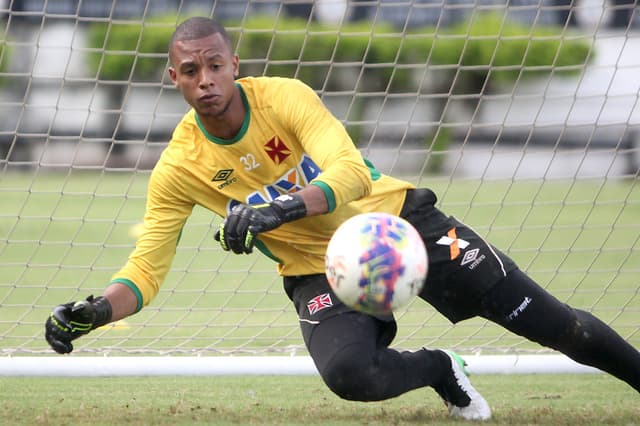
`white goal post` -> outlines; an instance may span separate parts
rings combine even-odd
[[[121,356],[85,357],[67,357],[18,356],[0,358],[0,376],[70,376],[93,377],[154,376],[217,376],[250,375],[318,375],[312,359],[308,356],[283,357],[245,356],[185,356],[181,357],[171,356],[137,357]],[[548,355],[489,355],[465,357],[469,374],[560,374],[587,374],[600,373],[597,369],[579,364],[562,355]]]
[[[608,0],[568,2],[550,0],[276,1],[272,0],[86,1],[0,1],[0,376],[15,375],[317,374],[303,344],[294,309],[284,293],[273,262],[262,255],[238,256],[223,252],[212,238],[220,219],[197,207],[184,229],[173,267],[157,298],[138,314],[101,328],[74,342],[75,353],[64,357],[54,354],[44,339],[44,322],[54,305],[99,294],[131,252],[144,210],[146,185],[150,171],[188,105],[167,78],[166,38],[180,21],[192,15],[213,16],[226,24],[239,54],[241,75],[283,75],[306,80],[348,129],[358,147],[380,171],[435,190],[442,209],[471,224],[561,300],[596,314],[635,346],[640,348],[640,140],[639,79],[640,24],[633,4],[617,5]],[[452,325],[430,306],[418,299],[396,314],[400,329],[393,348],[448,347],[465,356],[472,374],[596,372],[478,318]]]

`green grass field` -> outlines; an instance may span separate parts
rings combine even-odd
[[[462,181],[434,178],[423,183],[437,191],[442,209],[469,223],[517,260],[531,275],[560,298],[597,314],[635,345],[640,347],[640,305],[638,296],[640,264],[640,188],[636,181],[589,180],[575,181]],[[0,175],[0,266],[0,346],[6,354],[50,353],[43,338],[43,323],[53,305],[100,292],[133,248],[135,227],[144,213],[144,197],[148,173],[70,171],[66,173],[21,173]],[[341,401],[327,390],[318,377],[22,378],[0,378],[0,424],[449,424],[445,409],[432,391],[420,390],[386,402],[365,404]],[[303,353],[295,313],[283,293],[272,262],[262,256],[232,256],[221,251],[212,238],[218,219],[198,207],[185,229],[171,273],[154,303],[121,326],[96,331],[77,342],[78,353],[147,351],[152,353],[193,352],[207,355],[230,351]],[[640,424],[639,395],[624,384],[605,375],[476,376],[474,382],[495,408],[493,424],[591,424]],[[452,326],[428,305],[417,302],[398,314],[400,331],[394,344],[400,348],[447,347],[463,352],[538,351],[539,347],[476,319]]]
[[[449,419],[446,408],[431,389],[419,389],[388,401],[363,403],[340,400],[327,389],[318,377],[258,376],[233,377],[81,378],[0,378],[0,417],[5,425],[89,424],[94,425],[260,425],[264,424],[291,425],[450,425],[468,423]],[[583,375],[561,375],[475,376],[473,381],[490,403],[493,410],[493,419],[485,424],[498,425],[640,425],[640,410],[637,393],[624,384],[602,374]]]

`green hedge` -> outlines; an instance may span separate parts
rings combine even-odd
[[[226,23],[229,32],[236,42],[237,52],[241,59],[241,74],[296,76],[316,88],[325,87],[328,76],[331,87],[338,87],[345,82],[345,71],[364,72],[361,82],[373,89],[377,86],[384,86],[396,91],[412,90],[410,76],[412,72],[424,72],[424,66],[448,66],[452,73],[461,66],[473,73],[499,80],[514,80],[524,71],[526,75],[540,73],[574,72],[582,67],[591,57],[591,44],[588,38],[569,35],[560,27],[531,27],[513,22],[506,22],[503,16],[494,14],[480,14],[474,19],[459,25],[437,31],[432,27],[417,28],[403,34],[390,25],[380,24],[373,26],[368,22],[344,24],[340,27],[294,19],[280,19],[276,22],[270,17],[258,16],[239,23]],[[115,80],[158,81],[165,70],[168,41],[175,27],[176,16],[164,16],[141,23],[116,22],[109,24],[95,24],[90,28],[89,44],[97,50],[88,57],[91,67],[99,79]]]
[[[168,43],[175,28],[176,16],[171,17],[157,17],[142,24],[138,22],[115,21],[109,24],[97,23],[91,25],[88,35],[88,46],[95,50],[87,56],[90,68],[97,78],[104,80],[160,81],[166,68]]]

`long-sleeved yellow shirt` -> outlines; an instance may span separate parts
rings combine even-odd
[[[175,129],[170,142],[154,168],[149,181],[143,231],[125,266],[113,276],[112,281],[127,284],[138,297],[138,309],[149,303],[158,292],[172,264],[181,231],[194,206],[200,205],[223,217],[237,203],[255,204],[268,202],[280,195],[297,191],[308,185],[317,185],[323,189],[329,203],[330,213],[304,218],[259,235],[256,247],[276,261],[280,275],[302,275],[324,272],[324,256],[328,242],[336,228],[349,217],[362,212],[379,211],[399,214],[405,195],[404,189],[413,187],[410,183],[381,174],[362,158],[343,126],[327,109],[312,89],[297,80],[271,77],[242,78],[237,81],[246,112],[241,131],[231,140],[220,139],[208,134],[194,110],[187,113]]]

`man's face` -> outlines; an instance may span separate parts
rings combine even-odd
[[[181,92],[187,103],[191,105],[201,117],[210,116],[220,118],[227,112],[236,88],[235,79],[238,74],[238,57],[234,55],[222,36],[217,32],[201,39],[178,41],[174,42],[169,53],[172,65],[169,69],[169,74],[174,84]]]

